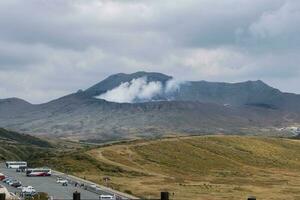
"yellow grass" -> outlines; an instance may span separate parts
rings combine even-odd
[[[300,199],[300,141],[296,140],[273,138],[228,136],[203,136],[201,137],[186,137],[166,139],[151,141],[137,141],[126,144],[119,144],[90,150],[82,154],[89,157],[88,162],[98,167],[93,167],[88,164],[74,173],[80,176],[103,184],[102,178],[107,175],[112,179],[108,186],[146,198],[159,198],[159,192],[165,190],[171,192],[171,199],[221,200],[226,199],[244,199],[252,195],[260,199],[281,199],[289,200]],[[70,165],[77,160],[73,160]]]

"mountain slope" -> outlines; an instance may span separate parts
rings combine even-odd
[[[87,98],[83,97],[79,94],[74,94],[64,98],[42,105],[37,106],[34,110],[12,118],[0,120],[0,125],[25,132],[72,138],[75,139],[96,139],[103,140],[122,139],[136,137],[155,137],[167,134],[175,134],[180,133],[189,134],[212,133],[251,133],[250,128],[255,127],[260,128],[278,125],[283,125],[288,121],[283,118],[285,115],[277,110],[258,108],[248,106],[240,107],[233,107],[214,104],[195,102],[174,101],[168,102],[154,102],[134,104],[121,104],[108,102],[92,98]]]
[[[6,141],[8,143],[13,143],[29,145],[34,145],[40,147],[50,147],[50,144],[47,142],[38,138],[34,137],[30,135],[21,134],[16,132],[5,130],[7,129],[0,128],[0,138],[2,141]]]
[[[159,82],[165,87],[172,77],[163,74],[155,73],[138,72],[133,74],[119,74],[113,75],[84,91],[80,91],[40,105],[33,105],[18,99],[0,100],[0,126],[27,133],[65,137],[80,140],[97,140],[102,141],[141,137],[154,137],[172,134],[201,134],[222,133],[247,134],[252,133],[275,134],[284,134],[278,132],[277,128],[288,126],[295,126],[300,123],[300,95],[284,93],[267,85],[261,81],[251,81],[233,84],[225,83],[212,83],[203,81],[195,82],[185,82],[178,84],[178,88],[169,93],[162,93],[153,97],[153,101],[138,103],[119,103],[109,102],[95,97],[117,87],[122,83],[136,79],[146,77],[148,82],[154,81]]]
[[[15,98],[11,98],[7,99],[0,99],[0,117],[12,117],[25,111],[30,111],[34,106],[31,104],[21,99]]]
[[[210,82],[201,81],[197,82],[189,82],[181,86],[180,90],[174,94],[176,100],[185,100],[206,102],[222,104],[240,105],[244,105],[254,103],[259,103],[268,102],[272,105],[272,99],[276,96],[282,94],[279,90],[272,88],[264,83],[260,81],[251,81],[240,83],[231,84],[227,83],[216,83]]]
[[[16,132],[10,131],[0,128],[0,160],[26,159],[33,155],[36,152],[42,151],[43,149],[51,147],[51,146],[48,142],[32,136],[18,133]]]

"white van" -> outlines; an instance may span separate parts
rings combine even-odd
[[[103,200],[115,200],[114,196],[110,195],[100,195],[100,198],[98,199]]]
[[[26,186],[22,187],[22,193],[28,194],[32,194],[36,193],[36,189],[35,191],[34,187],[30,186]]]

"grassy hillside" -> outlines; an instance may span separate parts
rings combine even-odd
[[[0,160],[20,160],[18,159],[26,160],[28,159],[36,153],[38,152],[42,152],[47,151],[50,146],[51,148],[51,144],[46,141],[40,139],[35,137],[3,129],[0,128]]]
[[[71,152],[60,155],[58,160],[54,155],[41,162],[47,162],[62,171],[78,175],[84,178],[103,184],[103,177],[109,176],[111,180],[108,185],[113,188],[147,198],[158,197],[159,191],[166,190],[172,192],[172,199],[245,199],[252,194],[261,199],[300,199],[300,140],[295,140],[272,138],[228,136],[204,136],[200,137],[186,137],[147,141],[138,141],[91,149],[82,149],[77,152]]]
[[[0,139],[4,141],[6,141],[10,143],[18,143],[22,144],[33,145],[41,147],[50,147],[50,145],[47,141],[40,139],[36,137],[25,134],[21,134],[16,132],[5,130],[7,129],[0,128]]]

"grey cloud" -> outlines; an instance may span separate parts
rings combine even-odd
[[[0,5],[0,98],[15,96],[21,97],[34,102],[43,102],[80,89],[84,89],[113,73],[124,72],[132,72],[140,70],[157,71],[169,74],[181,80],[198,80],[202,79],[214,81],[240,81],[248,79],[259,79],[266,80],[284,90],[296,92],[300,92],[296,87],[290,89],[286,83],[292,79],[294,83],[298,81],[294,78],[300,75],[298,54],[300,53],[299,38],[300,5],[298,1],[288,0],[191,0],[181,1],[167,0],[163,1],[155,0],[151,1],[143,0],[115,0],[111,1],[101,0],[52,0],[1,0]],[[32,95],[28,95],[29,91],[33,91]]]

